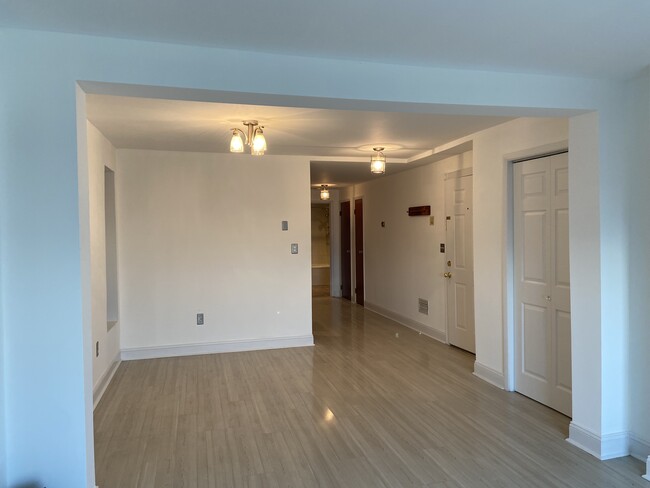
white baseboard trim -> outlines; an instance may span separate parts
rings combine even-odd
[[[105,371],[93,389],[93,409],[96,408],[107,388],[114,376],[121,362],[121,354],[119,351],[107,371]]]
[[[601,444],[600,437],[592,432],[577,425],[573,422],[570,422],[569,429],[569,436],[566,440],[571,444],[590,454],[599,459],[600,459]]]
[[[447,344],[447,340],[446,333],[438,330],[428,325],[416,321],[397,313],[370,302],[366,301],[364,305],[365,308],[371,311],[394,321],[409,328],[425,335],[440,342]]]
[[[303,336],[285,337],[262,339],[227,341],[210,343],[188,344],[121,349],[121,359],[125,361],[132,360],[148,359],[185,356],[233,352],[238,352],[260,350],[314,346],[313,334]]]
[[[505,378],[503,374],[489,367],[482,364],[475,360],[474,366],[474,370],[473,374],[479,378],[501,389],[505,389]]]
[[[603,435],[603,436],[596,434],[587,429],[577,425],[571,421],[569,428],[569,435],[568,442],[601,460],[606,460],[626,456],[630,454],[630,436],[628,432],[623,432]]]
[[[601,437],[600,460],[607,460],[629,455],[629,432],[620,432],[622,433],[607,434]]]
[[[648,456],[646,462],[646,474],[642,476],[645,479],[649,481],[650,481],[650,456]]]

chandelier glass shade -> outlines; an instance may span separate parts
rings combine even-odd
[[[372,174],[384,174],[385,172],[386,158],[383,152],[384,148],[382,147],[376,147],[372,149],[376,152],[371,158],[371,162],[370,167]]]
[[[321,186],[320,195],[320,199],[323,200],[329,200],[330,198],[330,193],[327,185],[323,185]]]
[[[240,134],[237,129],[233,129],[233,132],[230,144],[230,152],[235,153],[244,153],[244,142]]]

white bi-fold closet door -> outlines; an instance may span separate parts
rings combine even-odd
[[[563,153],[541,158],[515,163],[513,172],[514,200],[515,344],[515,378],[517,391],[570,416],[572,404],[570,283],[569,266],[568,153]]]

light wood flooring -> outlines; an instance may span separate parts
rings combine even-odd
[[[312,297],[318,297],[320,298],[325,297],[329,297],[330,295],[330,286],[328,285],[312,285]]]
[[[603,463],[565,442],[570,419],[518,394],[502,391],[472,376],[474,356],[435,341],[341,299],[314,298],[315,347],[123,362],[95,412],[96,469],[99,488],[166,487],[467,487],[635,487],[650,488],[650,484],[640,478],[644,465],[629,457]]]

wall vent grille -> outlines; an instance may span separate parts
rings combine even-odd
[[[419,313],[421,313],[425,315],[428,315],[429,309],[429,305],[428,300],[420,298],[418,300],[418,309]]]

